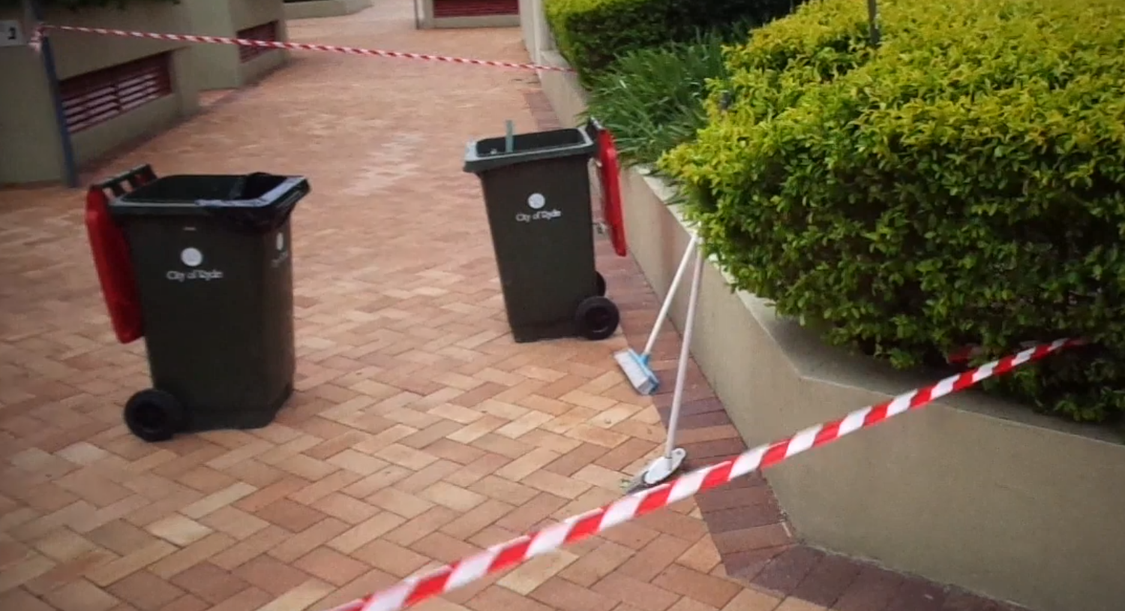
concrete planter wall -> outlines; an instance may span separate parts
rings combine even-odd
[[[77,162],[82,165],[142,136],[167,127],[182,117],[198,110],[198,89],[187,44],[59,32],[50,34],[60,80],[165,52],[170,52],[172,95],[155,100],[100,124],[73,134],[72,141]],[[4,93],[0,98],[0,185],[58,181],[64,179],[65,171],[57,124],[41,59],[26,46],[0,48],[0,76]],[[133,3],[124,11],[111,8],[82,10],[48,9],[44,21],[55,24],[185,33],[191,31],[191,16],[183,5],[160,3]],[[0,19],[23,20],[24,36],[30,36],[29,23],[20,9],[0,9]]]
[[[543,8],[543,0],[519,0],[519,6],[521,33],[526,47],[534,62],[539,62],[541,53],[545,51],[554,51],[556,47],[550,28],[547,23]]]
[[[1027,409],[970,391],[799,457],[768,472],[768,479],[797,533],[805,542],[998,598],[1018,602],[1037,611],[1119,611],[1125,608],[1125,517],[1125,445],[1108,431],[1080,427],[1033,415]],[[749,445],[767,442],[937,380],[937,374],[897,372],[877,362],[832,349],[790,321],[779,319],[768,304],[748,293],[732,291],[722,271],[710,264],[704,277],[692,353]],[[622,175],[629,248],[658,294],[665,294],[690,235],[675,207],[666,204],[671,193],[663,181],[630,169]],[[586,97],[571,74],[540,72],[543,87],[563,125],[576,125]],[[686,306],[686,289],[673,307],[673,323],[681,328]],[[528,45],[546,64],[565,65],[557,53]]]
[[[300,2],[288,2],[284,4],[284,15],[287,20],[341,16],[353,14],[363,10],[371,6],[371,0],[312,0]]]
[[[183,0],[191,15],[193,33],[236,38],[239,31],[276,21],[277,40],[288,41],[284,6],[281,0]],[[196,77],[202,89],[206,90],[238,88],[254,82],[287,62],[290,56],[289,51],[278,49],[269,51],[245,62],[240,60],[240,46],[202,44],[191,47],[195,65]]]

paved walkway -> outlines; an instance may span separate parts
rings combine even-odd
[[[619,497],[621,483],[658,451],[668,396],[651,401],[635,395],[611,360],[626,338],[515,345],[507,333],[478,182],[459,167],[466,140],[501,133],[507,117],[522,131],[552,124],[534,76],[520,72],[319,54],[298,54],[291,66],[253,88],[219,99],[199,116],[88,173],[85,182],[148,161],[161,173],[266,171],[307,174],[314,189],[293,218],[299,355],[297,394],[275,424],[261,430],[212,432],[150,446],[129,435],[121,422],[121,404],[149,381],[142,346],[114,343],[90,261],[81,214],[81,193],[57,188],[0,191],[0,608],[24,611],[326,609],[409,575]],[[1001,609],[991,603],[794,544],[764,479],[750,478],[423,605],[430,611],[709,611],[897,611]],[[516,29],[414,32],[410,0],[379,0],[375,8],[350,17],[291,23],[293,39],[526,61]],[[693,371],[684,440],[695,460],[710,461],[743,449],[742,442],[698,371]],[[625,311],[628,338],[637,344],[654,317],[657,302],[632,262],[601,253],[611,293]],[[675,356],[676,338],[670,332],[657,355],[665,366]]]

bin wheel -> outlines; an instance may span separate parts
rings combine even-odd
[[[607,291],[607,284],[605,279],[603,275],[599,272],[595,271],[596,293],[599,296],[605,296]]]
[[[124,411],[124,419],[127,426],[134,435],[147,442],[156,442],[169,440],[182,429],[184,422],[184,409],[178,400],[169,393],[154,389],[146,389],[136,393],[127,402]]]
[[[580,335],[590,340],[600,340],[608,338],[614,334],[620,322],[620,314],[616,305],[608,299],[602,296],[593,296],[582,301],[577,310],[575,317]]]

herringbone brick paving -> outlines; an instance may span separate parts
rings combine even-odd
[[[273,425],[259,430],[209,432],[148,445],[128,435],[119,415],[126,397],[149,384],[142,346],[115,344],[100,298],[82,224],[80,192],[54,188],[0,191],[0,608],[24,611],[325,609],[415,573],[619,497],[621,484],[659,451],[668,397],[638,398],[610,357],[627,339],[515,345],[508,335],[477,180],[459,169],[465,140],[499,133],[508,117],[523,131],[554,121],[533,76],[511,71],[304,54],[260,85],[220,99],[199,116],[85,173],[86,181],[147,161],[160,173],[273,171],[308,175],[314,190],[293,216],[299,361],[297,393]],[[845,611],[985,610],[1002,606],[795,544],[765,480],[746,479],[422,605],[430,611],[811,611],[830,607]],[[417,32],[406,0],[386,0],[353,17],[291,23],[294,39],[525,61],[516,30]],[[711,462],[745,447],[699,370],[692,370],[682,438],[694,461]],[[614,257],[601,245],[600,261],[631,342],[641,341],[659,303],[631,261]],[[673,367],[678,337],[670,330],[657,347],[658,368]]]

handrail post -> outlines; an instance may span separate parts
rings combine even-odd
[[[40,41],[40,51],[48,83],[49,92],[54,110],[60,144],[62,149],[64,166],[64,179],[68,187],[75,188],[79,185],[77,166],[73,146],[60,95],[60,90],[50,37],[43,35]],[[25,11],[31,18],[34,27],[38,28],[43,22],[43,12],[38,0],[25,0]]]

